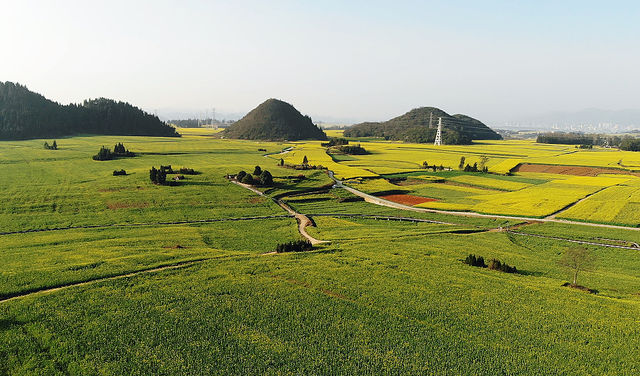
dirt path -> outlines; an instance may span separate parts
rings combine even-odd
[[[550,222],[593,227],[640,231],[639,227],[632,227],[613,225],[563,220],[552,218],[535,218],[515,216],[483,214],[472,212],[447,211],[434,209],[420,208],[405,205],[386,200],[380,198],[360,191],[351,187],[343,185],[341,181],[334,177],[333,171],[329,171],[329,175],[336,183],[334,187],[339,188],[343,188],[352,193],[365,199],[365,201],[379,205],[403,210],[407,210],[417,212],[424,212],[457,216],[484,218],[512,220],[527,222],[542,223]]]
[[[33,291],[29,291],[4,298],[0,298],[0,304],[10,301],[30,296],[46,294],[70,288],[92,284],[105,281],[121,279],[143,274],[152,273],[167,270],[182,268],[210,259],[206,258],[205,259],[191,260],[149,269],[146,269],[119,275],[104,277],[100,277],[81,282],[71,283],[59,286],[47,288],[43,288]]]
[[[280,199],[275,199],[266,195],[262,192],[252,186],[235,181],[231,179],[231,182],[242,187],[251,191],[261,196],[268,198],[272,200],[278,205],[286,211],[292,216],[295,217],[298,223],[298,228],[299,232],[304,238],[308,240],[314,245],[325,243],[329,242],[317,239],[308,234],[305,227],[313,226],[313,222],[309,218],[303,214],[299,213],[294,210]]]

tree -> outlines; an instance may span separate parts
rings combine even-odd
[[[485,170],[486,165],[489,160],[489,159],[487,156],[483,155],[482,157],[481,155],[479,166],[478,166],[480,170],[484,172]]]
[[[57,144],[58,143],[54,140],[52,144],[52,148],[53,150],[57,150],[58,149]]]
[[[268,170],[263,170],[259,177],[260,179],[260,184],[264,186],[269,186],[273,184],[273,178],[271,174]]]
[[[247,174],[242,178],[241,182],[245,184],[252,185],[254,184],[254,180],[251,174]]]
[[[45,141],[44,144],[44,148],[48,150],[51,148],[49,144],[47,144],[49,143]]]
[[[241,180],[248,174],[243,170],[242,170],[236,175],[236,179],[239,181],[243,181]]]
[[[285,159],[281,158],[279,164],[280,166],[284,166],[284,160]]]
[[[458,166],[459,170],[463,170],[465,167],[465,158],[463,155],[460,159],[459,165]]]
[[[307,156],[305,155],[303,159],[303,160],[302,164],[306,166],[309,163],[308,160]]]
[[[253,175],[258,176],[260,176],[262,172],[262,170],[260,166],[255,166],[254,170]]]
[[[151,181],[155,183],[157,182],[157,176],[158,170],[154,167],[153,166],[150,170],[150,172],[149,176]]]
[[[422,166],[423,169],[427,169],[429,166],[428,162],[427,161],[423,161]]]
[[[558,263],[572,272],[573,276],[573,285],[576,286],[579,272],[591,270],[595,262],[595,256],[589,252],[590,251],[583,247],[573,247],[575,248],[570,248],[565,251]]]

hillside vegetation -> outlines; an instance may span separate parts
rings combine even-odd
[[[276,99],[268,99],[250,112],[241,119],[222,132],[222,136],[226,138],[258,140],[304,140],[309,139],[322,140],[326,140],[327,136],[320,128],[313,124],[312,120],[309,116],[303,115],[290,104]]]
[[[62,105],[47,99],[43,96],[29,90],[24,86],[8,82],[0,82],[0,139],[7,140],[16,139],[48,138],[79,134],[124,135],[151,136],[162,136],[179,137],[174,128],[160,121],[157,117],[127,103],[103,98],[86,100],[81,104]]]
[[[380,137],[389,140],[398,140],[408,142],[427,143],[434,142],[437,129],[438,118],[442,117],[443,129],[443,144],[469,144],[474,140],[500,140],[501,136],[481,122],[468,116],[459,114],[451,115],[435,107],[422,107],[410,111],[405,114],[384,122],[367,122],[355,125],[344,131],[344,137]],[[432,128],[428,127],[431,122]]]

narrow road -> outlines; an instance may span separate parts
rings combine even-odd
[[[365,201],[379,205],[403,210],[407,210],[417,212],[423,212],[459,216],[483,218],[500,219],[522,221],[541,223],[546,223],[550,222],[557,223],[604,228],[640,231],[640,227],[632,227],[583,222],[550,218],[536,218],[515,216],[483,214],[472,212],[447,211],[434,209],[421,208],[409,206],[397,203],[374,196],[345,185],[341,181],[334,177],[333,171],[329,171],[328,174],[336,183],[334,187],[339,188],[343,188],[352,193],[365,199]]]

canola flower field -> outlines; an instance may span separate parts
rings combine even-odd
[[[552,164],[554,153],[575,152],[569,147],[510,142],[451,147],[442,155],[430,146],[368,141],[361,144],[377,153],[335,161],[315,142],[265,142],[218,139],[214,130],[183,130],[183,138],[89,136],[58,139],[59,150],[43,150],[43,140],[0,142],[0,187],[5,193],[0,214],[0,375],[246,374],[413,374],[492,375],[500,374],[551,375],[635,374],[640,373],[638,311],[640,307],[640,262],[632,245],[638,242],[638,230],[602,228],[556,222],[521,226],[516,231],[541,238],[497,230],[523,221],[414,212],[371,204],[341,188],[329,188],[333,182],[323,170],[299,170],[278,166],[281,157],[289,164],[300,164],[303,158],[334,170],[346,184],[372,194],[409,194],[437,199],[426,204],[481,211],[575,218],[586,221],[637,224],[639,177],[627,174],[579,176],[533,172],[504,176],[491,169],[531,160],[537,150]],[[592,294],[562,286],[572,275],[558,264],[562,253],[576,245],[553,237],[627,246],[623,249],[586,244],[597,260],[593,269],[580,273],[580,283],[598,292]],[[296,211],[309,215],[314,224],[306,229],[314,238],[329,241],[303,253],[272,254],[278,244],[301,239],[297,222],[271,199],[281,198]],[[227,180],[225,175],[252,170],[257,165],[272,172],[275,183],[260,196]],[[149,168],[163,164],[198,170],[176,186],[156,186],[149,181]],[[511,274],[469,266],[462,262],[471,252],[516,266],[519,272]],[[138,156],[102,162],[90,159],[102,145],[109,147],[120,141]],[[488,174],[465,172],[456,168],[460,157],[479,162],[490,150]],[[422,169],[423,156],[428,163],[452,168],[441,172]],[[126,169],[127,176],[112,176],[112,170]],[[413,221],[388,219],[410,217]]]
[[[287,164],[300,164],[306,155],[310,164],[323,166],[331,170],[348,185],[369,194],[402,193],[436,199],[415,206],[443,210],[470,211],[487,214],[527,216],[541,218],[553,215],[565,219],[632,226],[639,226],[638,200],[640,176],[630,174],[640,169],[640,153],[603,148],[579,149],[570,145],[551,145],[519,140],[497,141],[480,141],[470,145],[442,145],[412,144],[379,140],[355,140],[350,143],[362,145],[370,154],[354,155],[339,161],[334,160],[318,142],[291,143],[292,150],[282,156]],[[592,176],[575,176],[564,174],[533,172],[512,172],[520,164],[585,167],[616,170],[619,174],[607,174],[606,170],[597,172]],[[464,173],[458,168],[463,157],[464,164],[486,166],[490,174]],[[422,168],[425,161],[428,166],[444,166],[445,172]],[[330,136],[340,137],[341,131],[331,131]],[[397,183],[398,178],[406,178],[408,183]]]

